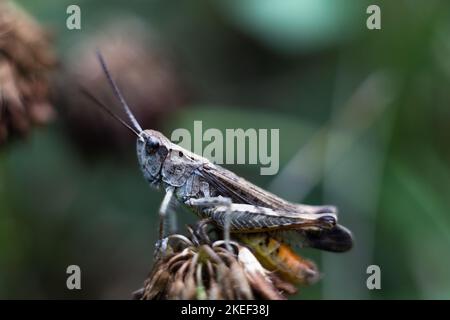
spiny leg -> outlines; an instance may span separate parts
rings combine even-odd
[[[262,232],[286,229],[309,230],[328,230],[332,228],[336,225],[337,218],[335,214],[331,213],[311,214],[307,214],[295,212],[283,211],[276,209],[246,204],[231,203],[229,206],[221,205],[211,205],[201,209],[202,216],[211,218],[215,224],[224,229],[227,224],[230,232]],[[192,204],[197,204],[194,200]]]
[[[224,222],[223,226],[224,234],[224,238],[226,247],[229,251],[233,251],[230,244],[230,236],[231,214],[231,206],[232,202],[230,198],[219,196],[217,197],[207,197],[196,199],[188,199],[185,203],[190,206],[195,207],[209,207],[226,206],[226,211],[224,217]]]

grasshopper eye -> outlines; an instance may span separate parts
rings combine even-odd
[[[151,139],[149,139],[146,144],[146,152],[149,154],[154,154],[158,149],[160,147],[160,143],[158,141]]]

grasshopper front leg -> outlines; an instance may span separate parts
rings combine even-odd
[[[174,193],[174,187],[170,187],[166,189],[166,193],[162,202],[159,209],[159,240],[161,241],[165,236],[165,222],[170,206],[170,204],[172,201]],[[174,226],[172,224],[171,229],[174,229]],[[175,230],[171,230],[169,231],[173,231]]]

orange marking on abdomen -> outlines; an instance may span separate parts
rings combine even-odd
[[[319,274],[316,265],[311,261],[300,256],[289,246],[271,237],[267,234],[247,234],[239,237],[242,240],[251,248],[263,266],[270,271],[276,271],[280,276],[282,278],[292,283],[301,284],[309,284],[317,280]]]

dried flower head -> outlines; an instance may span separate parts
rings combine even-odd
[[[6,142],[9,136],[16,134],[25,135],[33,124],[45,124],[53,118],[54,112],[49,100],[49,85],[50,71],[56,66],[56,59],[51,47],[48,33],[30,16],[16,6],[7,1],[0,1],[0,144]]]
[[[208,299],[212,300],[225,299],[245,300],[252,299],[265,299],[274,300],[285,299],[286,295],[295,293],[296,289],[291,283],[283,280],[274,273],[269,271],[262,266],[258,260],[248,248],[236,242],[231,242],[232,248],[227,249],[223,240],[218,240],[211,243],[200,242],[191,231],[191,239],[181,235],[173,235],[166,238],[164,254],[158,255],[157,260],[151,272],[142,289],[137,291],[134,296],[137,299],[147,300],[154,299]]]

